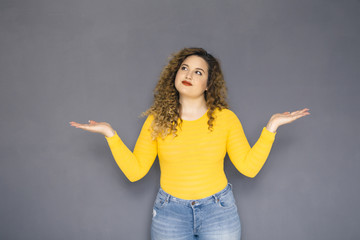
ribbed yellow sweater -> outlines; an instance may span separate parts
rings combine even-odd
[[[116,132],[111,138],[105,137],[112,152],[114,158],[119,167],[130,181],[137,181],[147,174],[158,154],[161,172],[160,184],[163,190],[175,197],[188,200],[205,198],[225,188],[227,184],[227,179],[224,172],[224,158],[227,152],[230,159],[239,172],[249,177],[255,177],[265,163],[275,138],[276,133],[272,133],[264,127],[260,136],[255,145],[251,148],[247,140],[240,122],[236,115],[228,109],[221,110],[223,111],[216,110],[213,131],[209,131],[207,122],[208,120],[207,113],[197,120],[191,121],[183,120],[182,126],[177,132],[178,136],[174,138],[171,134],[164,139],[158,138],[153,141],[150,135],[150,128],[153,117],[149,116],[146,120],[143,126],[133,152],[130,151],[121,140]]]

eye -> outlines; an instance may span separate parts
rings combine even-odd
[[[182,70],[187,70],[187,67],[186,66],[182,66],[181,69]]]
[[[202,72],[200,71],[196,71],[195,73],[201,76],[202,76]]]

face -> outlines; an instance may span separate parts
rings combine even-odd
[[[186,58],[182,63],[176,75],[175,80],[175,86],[179,93],[181,97],[187,97],[196,98],[204,96],[204,91],[207,90],[208,70],[208,65],[206,61],[202,58],[195,55],[193,55]]]

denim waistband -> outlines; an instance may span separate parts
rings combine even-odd
[[[198,205],[207,203],[212,202],[218,202],[221,197],[231,191],[232,191],[232,184],[230,183],[228,183],[226,187],[222,190],[208,197],[200,199],[188,200],[177,198],[167,193],[160,187],[158,194],[159,194],[166,199],[167,202],[171,202],[171,201],[179,203],[185,205]]]

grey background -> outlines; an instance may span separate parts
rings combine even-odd
[[[148,174],[140,182],[130,183],[118,168],[103,136],[83,131],[69,126],[68,121],[85,122],[90,119],[109,122],[132,150],[144,120],[138,116],[151,105],[152,93],[161,70],[171,53],[184,47],[197,46],[203,47],[220,59],[229,90],[231,109],[237,114],[243,125],[250,144],[254,144],[272,114],[307,107],[311,109],[311,115],[285,126],[280,127],[269,159],[256,178],[250,179],[243,176],[225,159],[226,174],[233,185],[241,220],[244,240],[360,239],[360,199],[359,182],[360,178],[359,121],[360,1],[311,0],[293,1],[284,0],[198,1],[134,0],[130,1],[40,0],[0,0],[0,7],[0,159],[0,239],[149,239],[153,202],[159,186],[159,168],[157,160]]]

